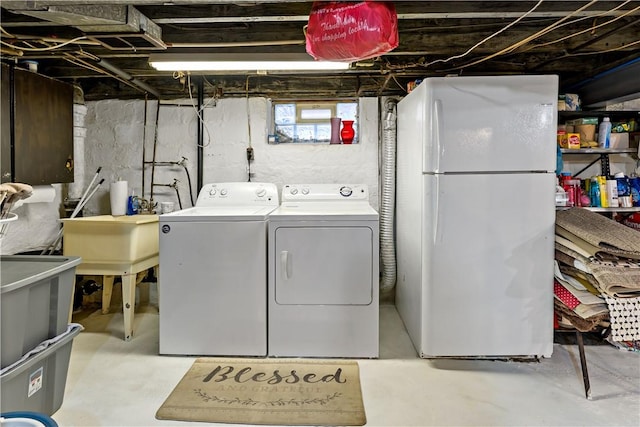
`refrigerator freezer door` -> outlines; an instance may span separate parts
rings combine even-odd
[[[424,141],[423,171],[427,173],[515,171],[554,171],[556,167],[556,143],[558,76],[504,76],[500,77],[454,77],[425,79],[408,97],[422,98],[415,103],[425,103],[418,110],[423,110],[424,116],[408,126],[424,126],[423,130],[416,130],[415,135],[422,133]]]
[[[552,351],[554,228],[554,174],[530,174],[428,175],[424,177],[423,272],[423,327],[419,351],[425,357],[450,356],[550,356]]]

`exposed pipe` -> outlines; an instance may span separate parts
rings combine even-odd
[[[203,170],[204,148],[204,142],[203,138],[204,134],[204,110],[202,113],[202,118],[198,117],[197,136],[197,192],[199,193],[203,186]],[[197,111],[202,111],[202,108],[204,100],[204,80],[202,76],[197,81]]]
[[[128,73],[115,66],[109,62],[101,58],[96,60],[97,64],[110,71],[122,78],[130,82],[146,92],[151,94],[158,99],[161,98],[160,94],[153,88],[144,82],[134,77]]]
[[[141,180],[142,187],[140,197],[144,197],[145,183],[145,171],[146,149],[146,132],[147,124],[148,102],[148,96],[146,93],[145,96],[144,110],[143,129],[142,157]]]
[[[397,273],[395,247],[394,232],[395,194],[396,170],[396,147],[397,143],[396,134],[396,100],[387,100],[385,104],[385,115],[383,121],[381,182],[381,192],[382,200],[380,210],[380,245],[382,276],[380,287],[381,292],[392,290],[395,286]]]
[[[145,161],[144,164],[152,164],[152,163],[156,166],[181,166],[184,170],[187,177],[189,190],[190,201],[192,206],[195,206],[193,195],[192,184],[189,172],[186,164],[188,159],[184,157],[179,161],[161,161],[155,162]]]
[[[270,41],[254,41],[232,42],[220,42],[184,43],[186,42],[178,43],[166,43],[168,48],[216,48],[239,47],[250,47],[273,46],[300,45],[304,45],[306,40],[302,39],[300,40],[292,40]]]
[[[152,162],[151,183],[150,198],[150,202],[153,203],[155,173],[156,157],[158,139],[159,117],[160,106],[160,102],[158,99],[157,103],[155,125],[154,138],[153,145]]]
[[[153,184],[153,186],[167,187],[172,188],[175,190],[178,202],[179,208],[181,211],[183,208],[178,187],[178,180],[174,178],[174,182],[170,184]]]

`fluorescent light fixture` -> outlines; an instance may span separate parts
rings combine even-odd
[[[283,71],[298,70],[347,70],[351,64],[342,62],[317,61],[307,54],[290,53],[278,54],[251,53],[243,54],[212,54],[182,53],[170,54],[162,53],[160,54],[151,54],[149,60],[151,66],[160,71],[267,71],[279,70]]]

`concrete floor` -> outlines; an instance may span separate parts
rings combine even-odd
[[[586,352],[593,396],[592,400],[585,400],[577,346],[556,344],[552,358],[536,362],[518,362],[467,360],[421,360],[417,356],[394,306],[381,306],[381,329],[380,360],[359,360],[362,390],[368,426],[640,426],[640,354],[616,349],[609,345],[587,345]],[[84,426],[199,426],[208,424],[155,420],[154,414],[194,361],[194,357],[158,356],[158,311],[154,305],[139,306],[134,325],[135,335],[131,342],[123,342],[123,319],[118,307],[112,309],[112,314],[102,315],[98,309],[74,314],[74,321],[83,324],[85,330],[74,339],[63,405],[53,417],[62,427]]]

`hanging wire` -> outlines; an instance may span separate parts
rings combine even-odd
[[[551,45],[577,36],[585,33],[593,31],[604,26],[609,25],[614,22],[639,10],[640,10],[640,6],[639,6],[603,23],[602,23],[586,29],[566,36],[555,40],[530,46],[526,49],[521,52],[524,52],[540,47]],[[604,12],[596,16],[602,16],[610,12],[618,9],[631,1],[629,0],[615,8],[610,11]],[[581,18],[571,22],[573,23],[586,18]],[[566,23],[562,25],[570,24],[571,23]],[[595,18],[591,16],[590,18]]]
[[[466,64],[442,71],[448,71],[459,70],[482,63],[488,60],[512,51],[549,32],[559,27],[561,23],[566,21],[573,16],[582,11],[595,4],[599,0],[592,0],[592,1],[558,20],[554,23],[535,33],[501,50],[492,54]]]
[[[496,32],[495,32],[474,45],[465,52],[459,55],[452,56],[448,58],[444,59],[439,59],[425,64],[425,67],[438,63],[445,63],[450,61],[454,59],[459,59],[466,56],[476,48],[487,41],[496,36],[500,34],[519,22],[527,16],[533,12],[542,4],[544,0],[539,0],[530,10],[526,12],[515,20]]]
[[[198,119],[202,124],[207,135],[207,143],[202,145],[201,144],[197,144],[198,147],[204,148],[209,146],[211,142],[211,137],[209,129],[206,123],[203,118],[203,113],[202,109],[199,110],[196,105],[193,96],[191,88],[191,73],[186,73],[187,80],[188,92],[192,107],[196,113]]]
[[[89,39],[85,36],[81,36],[70,40],[51,46],[39,48],[31,47],[22,47],[0,40],[0,44],[4,45],[13,49],[30,52],[34,52],[49,51],[54,50],[79,41]],[[3,33],[6,33],[6,31],[2,30]]]

